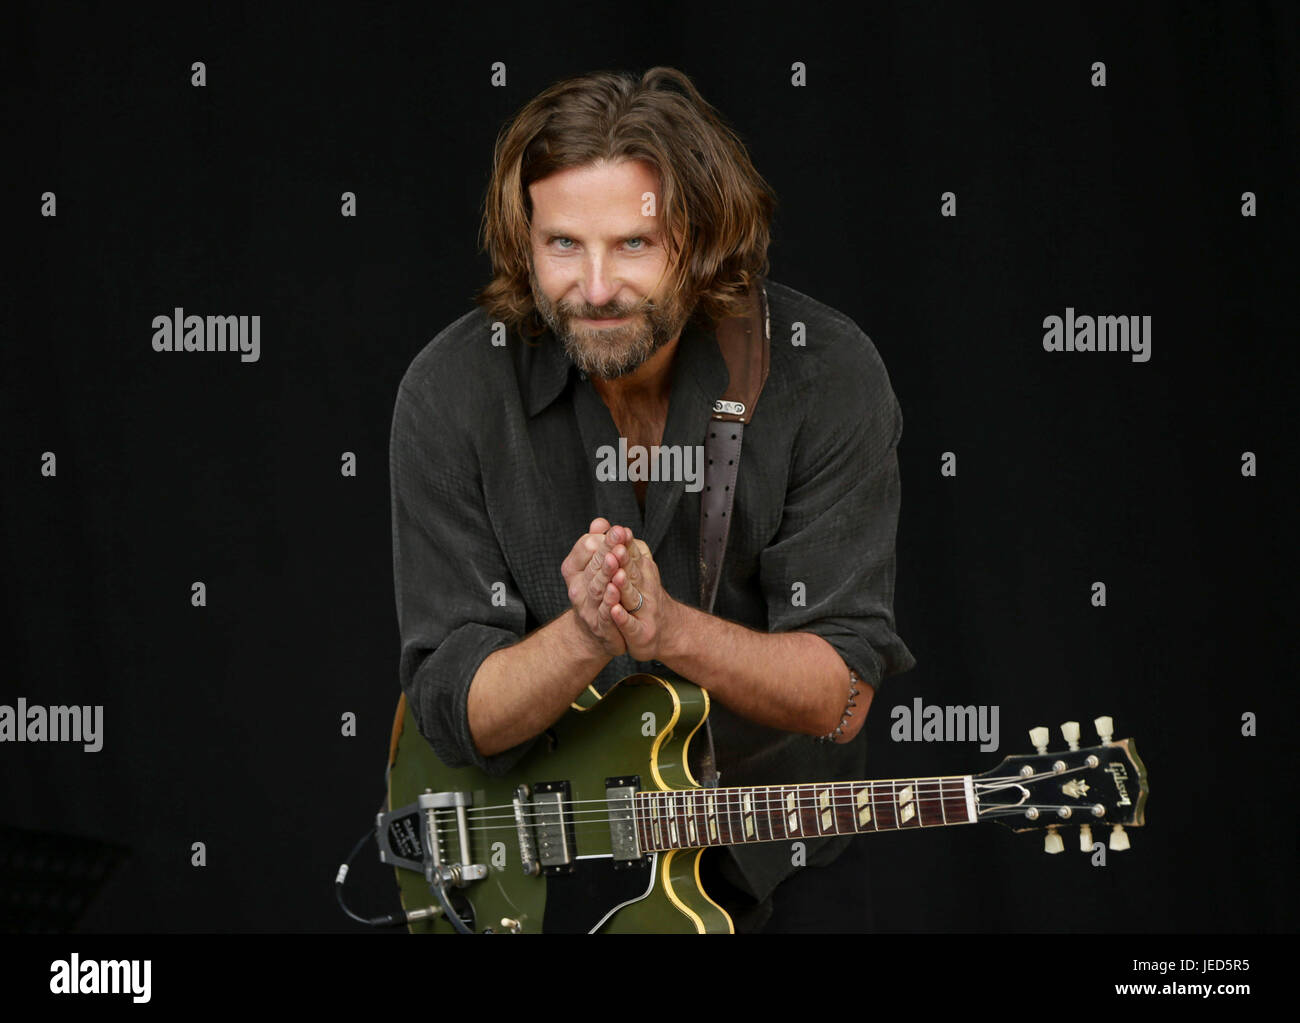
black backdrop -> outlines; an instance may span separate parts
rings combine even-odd
[[[981,771],[1028,746],[1026,728],[1063,721],[1111,713],[1152,770],[1149,824],[1101,868],[1076,851],[1047,858],[1037,837],[975,827],[869,838],[876,931],[1269,932],[1296,928],[1296,888],[1292,554],[1297,20],[1290,4],[1097,9],[1094,5],[808,6],[725,14],[678,3],[627,12],[592,3],[540,10],[255,8],[163,14],[19,4],[3,16],[6,132],[3,476],[4,702],[103,705],[103,750],[56,743],[0,745],[0,814],[10,852],[0,913],[12,931],[71,926],[85,932],[356,931],[332,902],[334,868],[378,808],[397,681],[387,473],[388,434],[397,383],[415,353],[468,306],[488,270],[475,238],[493,139],[506,118],[544,87],[566,74],[667,64],[684,69],[738,131],[779,197],[771,276],[847,313],[875,340],[904,411],[896,621],[919,666],[886,684],[869,718],[874,777]],[[199,314],[261,315],[261,358],[153,352],[151,319],[178,307]],[[1003,746],[891,742],[889,710],[920,695],[926,703],[998,705]],[[1043,351],[1043,318],[1077,313],[1152,317],[1152,357]],[[370,913],[396,907],[391,878],[367,852],[352,900]],[[99,862],[62,905],[55,848]],[[341,193],[356,193],[357,216],[340,216]],[[207,584],[207,607],[190,605],[194,580]],[[943,452],[956,453],[958,476],[940,475]],[[342,453],[356,453],[357,476],[340,474]],[[192,843],[206,844],[207,866],[191,866]],[[1107,606],[1091,605],[1093,582],[1106,583]],[[357,715],[356,737],[340,735],[343,713]],[[941,216],[941,194],[952,191],[958,216]],[[57,455],[57,476],[41,475],[43,452]],[[491,86],[493,62],[506,64],[506,87]],[[206,86],[191,85],[192,62],[205,62]],[[1258,215],[1242,216],[1243,192],[1257,196]],[[807,86],[791,85],[794,62],[806,64]]]

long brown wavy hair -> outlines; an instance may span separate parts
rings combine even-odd
[[[670,288],[710,322],[739,311],[739,301],[756,277],[767,275],[771,220],[777,203],[774,192],[754,168],[742,143],[684,73],[670,67],[653,67],[638,79],[632,73],[598,72],[557,82],[525,105],[497,138],[479,242],[492,261],[493,279],[473,297],[489,316],[534,337],[544,331],[529,288],[531,203],[527,186],[556,172],[601,161],[642,160],[654,167],[660,178],[659,214],[670,261]]]

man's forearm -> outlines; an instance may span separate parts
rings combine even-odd
[[[666,631],[659,659],[672,670],[703,687],[735,713],[770,727],[813,735],[827,734],[840,724],[849,697],[848,670],[840,656],[826,640],[812,633],[760,633],[676,602],[672,628]],[[851,739],[860,728],[874,691],[866,683],[857,697],[854,713],[845,726],[843,740]]]
[[[507,750],[551,726],[610,660],[609,655],[596,649],[584,634],[584,627],[571,609],[514,644],[493,652],[483,661],[475,675],[468,696],[468,720],[474,743],[481,755],[488,756]]]

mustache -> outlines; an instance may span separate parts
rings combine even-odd
[[[626,307],[597,307],[589,306],[575,307],[562,305],[558,307],[561,314],[570,318],[593,319],[619,319],[652,312],[657,308],[652,301],[646,301]]]

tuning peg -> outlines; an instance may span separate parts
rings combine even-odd
[[[1092,851],[1093,842],[1090,824],[1085,823],[1080,826],[1079,836],[1080,844],[1080,850],[1087,853]]]
[[[1064,848],[1064,843],[1062,838],[1058,832],[1056,825],[1049,825],[1044,837],[1044,851],[1048,854],[1056,854],[1062,852]]]
[[[1109,716],[1103,716],[1095,719],[1094,724],[1099,736],[1103,743],[1110,743],[1114,732],[1113,719]]]
[[[1109,848],[1114,851],[1123,851],[1131,849],[1128,837],[1121,825],[1117,823],[1113,825],[1109,841]]]
[[[1049,729],[1043,726],[1039,726],[1029,730],[1030,741],[1034,746],[1039,754],[1047,754],[1047,743],[1050,737]]]
[[[1080,724],[1076,721],[1069,721],[1064,723],[1060,726],[1062,734],[1068,746],[1069,750],[1075,751],[1079,748],[1078,744],[1080,733]]]

